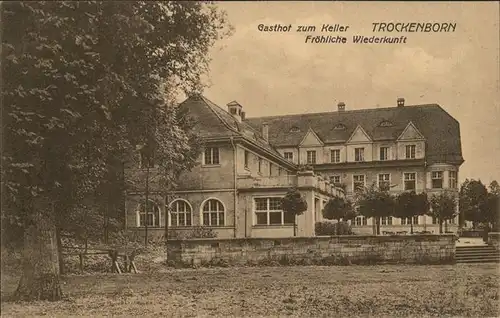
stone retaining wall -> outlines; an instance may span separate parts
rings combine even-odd
[[[409,263],[430,264],[453,263],[455,254],[455,235],[451,234],[441,235],[415,235],[393,236],[332,236],[282,238],[208,239],[170,240],[167,245],[167,258],[171,265],[188,266],[231,265],[298,264],[310,265],[359,264],[390,263]]]

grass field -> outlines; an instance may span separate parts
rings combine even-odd
[[[1,307],[2,317],[53,316],[63,317],[79,315],[88,316],[122,316],[165,317],[226,316],[247,317],[257,316],[336,317],[363,316],[407,317],[442,316],[500,317],[498,287],[500,280],[499,266],[495,264],[485,264],[436,266],[393,266],[271,267],[222,268],[171,270],[167,269],[157,273],[117,275],[96,275],[68,276],[63,279],[63,291],[66,297],[65,301],[26,303],[3,302]],[[2,297],[16,289],[17,277],[2,276]]]

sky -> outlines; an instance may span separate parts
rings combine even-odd
[[[248,117],[335,111],[339,101],[345,102],[347,110],[395,106],[398,97],[404,97],[407,105],[437,103],[460,122],[462,149],[465,161],[460,170],[460,182],[467,178],[481,179],[485,183],[500,179],[500,129],[499,2],[451,2],[447,3],[421,2],[228,2],[218,4],[227,14],[227,18],[234,28],[233,35],[216,43],[211,52],[212,61],[206,83],[205,96],[222,107],[232,100],[239,101]],[[373,33],[372,22],[419,22],[456,23],[455,32],[441,33]],[[328,44],[304,43],[305,35],[326,35],[318,31],[323,24],[337,24],[349,26],[348,31],[331,34],[345,36],[349,39],[347,44]],[[353,35],[378,36],[407,36],[406,44],[353,44]],[[272,25],[279,24],[294,26],[291,32],[259,32],[258,24]],[[315,25],[317,32],[299,33],[295,31],[297,25]]]

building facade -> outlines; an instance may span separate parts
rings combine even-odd
[[[158,182],[156,176],[158,168],[153,163],[149,168],[141,165],[140,155],[129,162],[125,170],[126,177],[133,186],[128,188],[126,203],[126,228],[143,236],[147,226],[148,237],[156,237],[164,235],[168,230],[188,231],[195,226],[210,227],[220,238],[265,237],[285,237],[294,235],[294,220],[281,209],[280,200],[290,188],[295,187],[299,190],[307,202],[308,210],[296,218],[296,236],[313,236],[316,221],[321,217],[321,210],[330,197],[341,194],[328,180],[310,171],[298,171],[297,165],[284,158],[268,141],[268,127],[254,128],[244,121],[241,105],[236,102],[229,103],[227,112],[201,95],[190,97],[179,106],[185,108],[196,123],[195,131],[203,138],[204,148],[198,159],[198,163],[191,171],[183,173],[175,192],[165,193]],[[146,171],[149,171],[148,186],[148,212],[145,211],[145,187]]]
[[[141,234],[148,228],[149,235],[160,236],[170,229],[181,231],[197,226],[211,227],[220,238],[241,237],[281,237],[294,235],[293,220],[281,210],[280,201],[290,187],[297,187],[308,203],[308,211],[296,218],[298,236],[313,236],[315,223],[323,220],[321,210],[331,196],[338,195],[351,196],[356,188],[368,186],[373,183],[389,185],[394,194],[410,190],[432,194],[445,190],[458,191],[458,170],[463,161],[461,147],[459,123],[438,105],[404,106],[404,99],[399,99],[394,107],[347,111],[344,103],[339,103],[336,110],[326,113],[246,118],[243,107],[235,101],[227,104],[227,111],[200,95],[188,98],[181,105],[197,123],[194,128],[204,141],[204,148],[198,159],[198,165],[189,172],[184,173],[175,192],[165,194],[160,185],[155,183],[155,165],[150,166],[149,193],[150,207],[147,213],[144,209],[144,170],[138,157],[128,163],[125,176],[137,186],[128,190],[126,204],[126,228]],[[381,231],[399,232],[409,230],[409,219],[382,218]],[[419,216],[413,220],[415,231],[439,232],[437,221],[427,216]],[[373,234],[373,220],[358,216],[352,223],[354,231],[360,234]],[[449,231],[457,231],[458,217],[444,227]],[[298,169],[304,165],[311,166],[312,170]],[[338,191],[339,187],[345,188],[346,192]]]
[[[430,196],[444,190],[458,192],[458,180],[459,168],[464,161],[462,156],[459,123],[441,107],[435,104],[406,106],[403,98],[399,98],[393,107],[347,111],[345,103],[339,103],[335,112],[253,118],[246,120],[251,126],[258,127],[264,125],[269,125],[269,140],[286,159],[296,164],[305,164],[314,166],[314,171],[334,183],[344,187],[348,196],[352,196],[356,188],[384,184],[389,186],[392,193],[397,194],[403,191],[425,192]],[[381,231],[396,232],[409,231],[410,220],[390,217],[381,219]],[[415,231],[439,232],[438,221],[430,216],[423,215],[413,219]],[[352,223],[353,229],[359,233],[373,233],[374,220],[358,216]],[[457,231],[458,217],[443,226],[445,231]]]

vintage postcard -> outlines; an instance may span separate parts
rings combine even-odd
[[[499,317],[500,249],[500,7],[498,2],[272,1],[268,2],[154,1],[1,1],[2,183],[1,312],[8,317],[48,316],[241,317]]]

